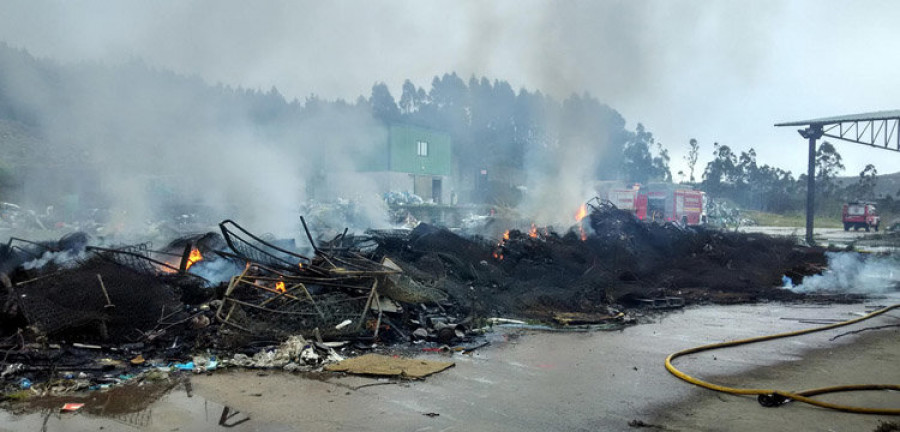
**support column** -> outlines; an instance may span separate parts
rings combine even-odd
[[[823,132],[821,126],[812,125],[806,129],[802,129],[798,131],[802,137],[808,139],[809,143],[808,152],[807,192],[806,221],[806,242],[811,245],[814,244],[813,231],[814,226],[815,196],[815,167],[816,141],[822,136]]]

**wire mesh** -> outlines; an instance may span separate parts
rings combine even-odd
[[[368,280],[372,287],[369,291],[309,285],[301,283],[286,285],[283,292],[279,291],[272,280],[257,280],[249,276],[243,275],[233,279],[222,304],[217,313],[217,318],[229,327],[263,338],[280,338],[298,334],[311,335],[317,328],[321,336],[334,336],[352,334],[359,331],[362,323],[367,317],[372,300],[375,294],[376,285],[372,279]],[[345,320],[350,320],[352,324],[340,326]]]
[[[87,250],[104,259],[143,274],[158,275],[168,273],[177,272],[178,269],[167,263],[150,258],[151,251],[148,243],[126,246],[115,249],[111,249],[96,247],[88,247]]]

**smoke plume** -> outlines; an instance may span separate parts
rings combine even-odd
[[[828,252],[829,269],[822,274],[806,277],[801,285],[787,288],[800,293],[830,293],[879,294],[894,291],[900,286],[900,260],[894,256],[867,256],[859,253],[843,252],[838,253]]]

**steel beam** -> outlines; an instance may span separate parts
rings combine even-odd
[[[816,141],[823,136],[823,131],[822,127],[813,125],[805,129],[798,130],[801,136],[809,141],[808,153],[807,194],[806,219],[806,240],[809,245],[814,245],[813,230],[814,226],[815,198],[815,169]]]

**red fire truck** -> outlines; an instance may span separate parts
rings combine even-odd
[[[880,220],[875,205],[871,203],[859,202],[852,202],[843,205],[842,215],[842,219],[844,230],[847,231],[852,227],[855,231],[862,227],[868,232],[873,227],[875,231],[879,231]]]
[[[705,192],[693,190],[677,189],[669,185],[656,185],[644,186],[636,185],[629,189],[610,189],[607,194],[607,199],[619,209],[633,211],[640,220],[667,222],[677,222],[686,225],[698,225],[706,223],[705,204]]]

